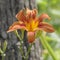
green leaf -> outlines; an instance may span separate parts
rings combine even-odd
[[[0,47],[0,54],[3,54],[4,53]]]
[[[5,52],[7,47],[7,41],[5,39],[3,46],[3,52]]]

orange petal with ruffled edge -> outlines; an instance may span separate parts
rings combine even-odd
[[[25,13],[24,15],[24,10],[19,11],[16,15],[16,18],[20,21],[25,22],[26,20]]]
[[[52,27],[53,26],[45,22],[41,22],[38,26],[38,29],[43,30],[47,32],[51,32],[49,33],[54,32],[54,28]]]
[[[37,12],[37,10],[35,9],[31,10],[27,8],[26,11],[26,18],[28,18],[28,20],[32,18],[33,19],[35,19]]]
[[[27,38],[29,43],[31,43],[35,41],[35,32],[27,32]]]
[[[22,29],[27,30],[25,26],[22,22],[18,21],[19,22],[15,22],[10,26],[8,31],[6,32],[11,32],[18,29]]]
[[[37,14],[37,10],[35,9],[33,9],[32,12],[32,18],[35,19]]]
[[[41,14],[43,15],[40,15],[38,19],[40,21],[38,22],[42,22],[44,19],[49,19],[50,21],[50,17],[46,14]]]

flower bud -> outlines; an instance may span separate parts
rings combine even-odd
[[[35,38],[35,32],[28,32],[27,35],[28,42],[30,43],[34,42]]]

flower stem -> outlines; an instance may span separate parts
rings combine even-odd
[[[21,37],[23,40],[24,36],[24,30],[22,28],[21,33]]]
[[[14,31],[16,35],[19,39],[20,43],[20,51],[22,55],[23,59],[24,57],[23,50],[22,46],[23,47],[22,45],[23,41],[23,36],[20,36],[17,31],[18,30]],[[25,33],[22,31],[23,32],[22,35]]]
[[[31,50],[31,48],[33,44],[32,42],[29,46],[28,50],[26,54],[26,59],[27,59],[29,54]]]
[[[55,55],[54,52],[51,47],[45,39],[46,38],[42,35],[39,36],[41,37],[39,37],[41,42],[44,47],[45,48],[46,48],[51,56],[52,56],[53,60],[58,60]]]
[[[21,42],[22,39],[20,35],[18,33],[16,29],[14,32]]]
[[[2,56],[2,60],[4,60],[5,56]]]

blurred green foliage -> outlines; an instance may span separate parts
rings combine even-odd
[[[60,33],[60,27],[59,29],[60,25],[60,0],[37,0],[37,2],[38,10],[39,14],[46,13],[51,17],[51,19],[50,23],[54,25],[54,27],[57,31],[57,33]]]
[[[38,13],[39,15],[43,13],[47,13],[51,18],[51,20],[50,21],[46,21],[53,25],[54,29],[55,27],[55,32],[51,34],[46,34],[49,36],[46,36],[46,39],[51,46],[55,52],[56,56],[58,59],[59,60],[60,60],[60,0],[36,0],[38,9]],[[44,60],[52,60],[52,59],[48,52],[47,53],[43,53],[43,56]],[[44,51],[48,51],[46,50],[44,49]]]

